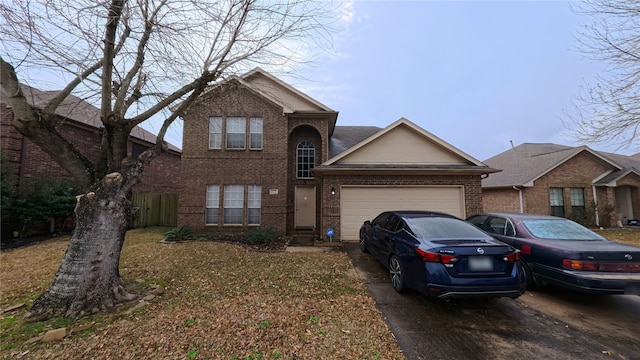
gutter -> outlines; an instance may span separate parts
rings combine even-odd
[[[595,211],[594,210],[595,216],[595,222],[597,227],[600,227],[599,218],[598,205],[596,188],[595,185],[592,185],[593,198]]]
[[[515,191],[516,189],[519,193],[519,203],[520,213],[524,213],[523,202],[523,193],[522,189],[519,188],[515,186],[512,186]]]

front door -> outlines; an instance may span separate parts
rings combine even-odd
[[[313,230],[316,226],[316,187],[304,187],[300,186],[295,188],[295,228],[302,230]]]

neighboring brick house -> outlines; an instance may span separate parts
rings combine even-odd
[[[587,146],[573,147],[554,144],[524,143],[484,161],[489,166],[503,170],[482,180],[482,187],[484,210],[549,214],[566,217],[589,223],[610,225],[616,225],[618,219],[625,226],[628,221],[640,218],[640,154],[628,156],[592,150]]]
[[[25,186],[29,179],[41,177],[70,178],[70,174],[36,145],[21,134],[12,126],[13,113],[5,98],[3,90],[0,94],[0,135],[1,149],[3,157],[3,166],[8,166],[13,170],[13,174],[18,180],[16,185],[20,188]],[[102,124],[100,120],[99,109],[75,96],[69,96],[55,112],[63,119],[58,126],[58,131],[88,158],[92,161],[97,161],[99,157]],[[181,150],[169,144],[169,150],[153,160],[145,170],[140,183],[136,185],[133,190],[135,194],[148,193],[178,194],[181,157]],[[139,127],[135,127],[132,131],[127,145],[129,154],[137,155],[155,143],[156,137],[147,131]],[[32,106],[38,107],[54,96],[57,91],[42,91],[22,84],[23,93]]]
[[[256,227],[271,227],[287,235],[309,234],[325,237],[329,228],[334,229],[334,239],[357,240],[360,225],[383,210],[402,209],[425,209],[442,211],[462,217],[482,211],[481,177],[496,171],[405,119],[401,119],[383,129],[370,126],[336,126],[338,113],[266,72],[258,68],[242,76],[232,77],[206,90],[197,102],[183,114],[184,124],[179,225],[189,225],[195,232],[245,232]]]

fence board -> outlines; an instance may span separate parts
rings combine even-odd
[[[177,226],[178,208],[178,194],[141,193],[134,193],[132,197],[132,205],[137,211],[132,218],[131,225],[133,227],[164,226]]]

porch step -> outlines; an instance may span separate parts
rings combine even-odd
[[[297,234],[299,235],[293,235],[289,244],[289,246],[313,246],[314,244],[314,235],[309,234],[305,234],[301,235]]]

